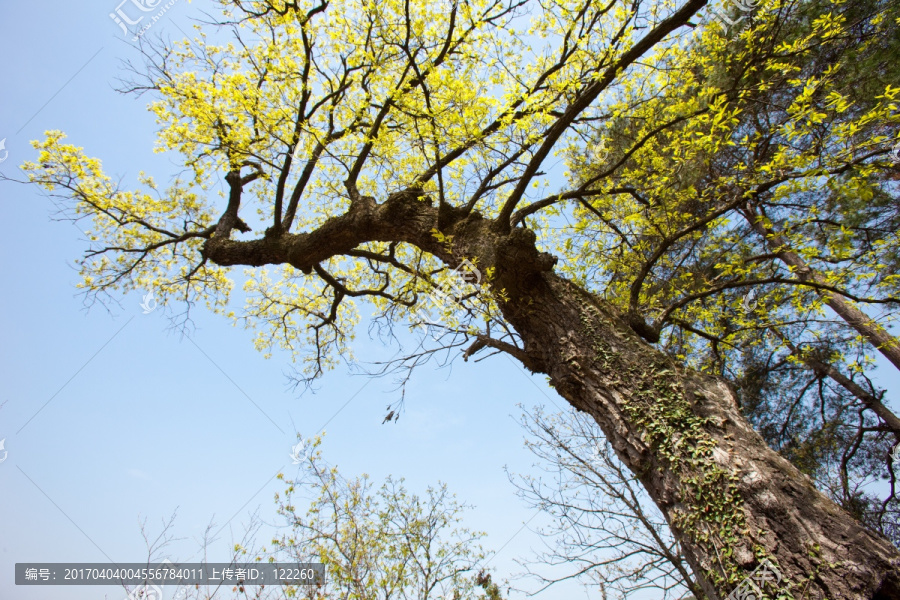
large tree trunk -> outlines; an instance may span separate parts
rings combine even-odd
[[[767,557],[776,567],[796,597],[830,599],[900,599],[900,554],[889,542],[865,528],[813,487],[812,481],[770,448],[739,412],[733,390],[721,380],[682,367],[638,337],[612,309],[577,286],[546,271],[504,304],[504,312],[523,338],[528,356],[549,376],[555,389],[576,408],[593,415],[623,462],[639,477],[649,494],[664,513],[709,598],[723,598]]]
[[[546,373],[559,393],[576,408],[593,415],[623,462],[635,473],[668,520],[708,597],[713,600],[725,597],[765,559],[774,563],[795,598],[832,599],[900,600],[900,552],[887,541],[866,528],[815,489],[811,481],[766,444],[739,412],[733,390],[722,380],[684,368],[635,334],[613,308],[553,273],[554,257],[536,250],[534,233],[523,228],[506,229],[475,214],[440,213],[417,193],[401,193],[377,205],[371,197],[359,197],[346,215],[331,219],[311,233],[274,235],[248,242],[211,238],[203,253],[219,265],[289,264],[310,273],[321,260],[348,252],[367,241],[402,241],[417,245],[455,267],[466,257],[477,259],[479,266],[491,270],[491,285],[506,319],[514,326],[524,341],[524,351],[489,339],[477,342],[509,351],[533,371]],[[430,234],[434,226],[452,237],[452,248]]]

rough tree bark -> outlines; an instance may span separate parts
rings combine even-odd
[[[815,489],[809,479],[768,446],[741,415],[732,390],[720,380],[685,369],[641,340],[612,309],[565,280],[547,273],[532,285],[526,308],[507,315],[525,341],[558,392],[576,408],[593,415],[625,464],[638,476],[682,543],[687,557],[709,597],[723,597],[730,588],[715,576],[727,577],[730,568],[719,556],[729,554],[745,574],[751,572],[763,556],[775,557],[780,572],[811,598],[900,598],[900,563],[896,549],[861,525]],[[727,538],[741,530],[736,542]]]
[[[524,342],[524,351],[494,342],[487,343],[509,351],[531,370],[547,374],[556,390],[576,408],[593,415],[621,459],[638,477],[673,528],[706,594],[713,600],[724,597],[765,558],[774,562],[796,598],[889,600],[900,599],[900,553],[889,542],[866,529],[817,490],[807,478],[766,444],[739,412],[734,392],[724,381],[682,367],[634,333],[614,308],[553,272],[555,258],[536,249],[534,233],[526,229],[501,227],[475,213],[466,217],[437,210],[416,191],[395,194],[379,205],[370,197],[356,196],[347,214],[331,219],[312,233],[271,235],[248,243],[217,237],[208,240],[203,255],[221,265],[259,265],[288,263],[308,274],[319,262],[370,241],[400,241],[416,245],[455,267],[465,258],[477,258],[481,268],[495,268],[491,284],[506,319],[514,326]],[[438,242],[429,232],[436,226],[453,239],[452,249]]]

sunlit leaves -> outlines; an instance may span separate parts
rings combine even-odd
[[[153,178],[141,173],[139,179],[145,189],[141,191],[123,191],[103,172],[100,161],[86,156],[82,149],[63,142],[65,136],[61,132],[51,131],[44,142],[33,144],[40,151],[37,162],[28,162],[23,166],[32,181],[51,191],[62,190],[72,201],[60,208],[59,217],[73,220],[84,230],[90,244],[84,258],[78,261],[83,281],[81,286],[90,292],[108,292],[112,290],[152,289],[189,302],[204,300],[210,308],[222,309],[232,286],[223,269],[202,259],[200,252],[204,238],[216,218],[203,190],[177,179],[166,189],[160,190]]]
[[[74,148],[60,146],[60,135],[52,133],[40,146],[46,154],[28,170],[61,198],[71,194],[79,215],[94,217],[93,249],[85,262],[84,287],[89,294],[117,286],[154,287],[167,295],[179,284],[189,300],[204,299],[221,309],[230,286],[224,271],[208,265],[200,251],[224,221],[224,205],[231,200],[242,231],[307,232],[348,211],[353,193],[382,201],[392,193],[415,186],[432,203],[473,209],[488,217],[496,215],[559,115],[635,41],[640,31],[675,10],[675,3],[662,2],[645,9],[616,1],[607,5],[579,2],[501,3],[490,0],[439,3],[353,0],[334,6],[313,2],[221,2],[225,20],[219,30],[197,27],[193,39],[147,48],[148,70],[137,72],[129,90],[152,93],[149,107],[159,123],[156,151],[168,154],[187,173],[159,194],[150,178],[141,180],[144,191],[120,191],[93,161]],[[372,243],[359,248],[357,254],[335,257],[308,274],[287,267],[247,272],[245,313],[234,316],[258,331],[257,345],[265,352],[287,349],[312,377],[350,355],[348,344],[361,317],[358,304],[373,305],[378,319],[421,321],[429,298],[453,277],[437,260],[410,246]],[[443,304],[435,316],[451,328],[473,332],[474,325],[498,319],[496,301],[504,292],[486,288],[466,290],[463,301]],[[550,221],[558,207],[528,219],[545,241],[554,236]],[[546,173],[537,173],[527,199],[542,194],[550,183]]]
[[[402,480],[388,479],[377,489],[366,474],[349,480],[322,458],[321,436],[312,441],[314,450],[304,468],[305,473],[295,479],[281,478],[287,486],[285,492],[276,496],[280,513],[286,520],[289,531],[273,540],[272,555],[286,562],[322,562],[326,569],[325,585],[318,589],[320,596],[350,599],[380,598],[384,600],[433,597],[473,600],[481,596],[476,593],[475,567],[485,556],[477,541],[485,535],[460,526],[463,511],[468,507],[456,501],[445,485],[429,487],[424,495],[409,493]],[[301,502],[308,503],[305,510],[297,506]]]
[[[778,247],[790,249],[820,273],[825,285],[867,297],[896,296],[896,272],[886,268],[886,257],[898,243],[896,228],[876,224],[892,217],[884,177],[887,161],[880,157],[899,121],[892,84],[882,84],[877,97],[862,96],[850,83],[853,65],[846,61],[816,64],[827,43],[846,46],[862,26],[837,3],[794,29],[777,25],[791,7],[778,2],[765,2],[756,11],[752,27],[731,40],[714,28],[698,30],[683,44],[666,48],[665,64],[651,61],[624,82],[617,100],[607,106],[614,119],[601,127],[585,123],[583,139],[612,139],[610,155],[599,162],[571,147],[569,153],[573,184],[592,192],[569,204],[573,215],[572,238],[561,236],[555,247],[566,259],[565,272],[657,326],[676,325],[679,353],[709,342],[681,328],[684,323],[730,345],[758,342],[759,331],[786,321],[827,319],[821,292],[789,282],[798,280],[798,273],[773,257]],[[747,311],[743,305],[749,290],[758,285],[759,310]],[[781,236],[776,244],[754,230],[755,221]],[[859,53],[886,39],[868,31]],[[880,23],[877,13],[866,27]]]

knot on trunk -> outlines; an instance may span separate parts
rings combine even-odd
[[[643,316],[634,311],[630,311],[625,315],[625,319],[630,328],[648,342],[653,343],[657,343],[660,338],[660,333],[659,328],[653,326],[647,323]]]

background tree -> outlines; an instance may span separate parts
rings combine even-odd
[[[692,594],[697,598],[705,598],[665,519],[643,490],[639,482],[617,458],[595,422],[587,415],[578,412],[547,414],[539,408],[522,415],[522,423],[528,434],[526,445],[534,453],[541,471],[548,476],[523,475],[512,478],[522,497],[533,507],[546,511],[553,518],[552,523],[538,532],[546,538],[546,549],[523,561],[530,575],[538,579],[543,588],[568,579],[576,579],[599,590],[608,599],[639,597],[648,591],[661,600],[678,600]],[[562,573],[553,572],[561,567]]]
[[[423,497],[408,492],[401,481],[390,477],[376,490],[365,475],[348,481],[339,475],[337,468],[323,463],[319,450],[313,450],[308,461],[306,478],[289,482],[283,496],[277,497],[279,513],[291,527],[290,532],[274,540],[270,555],[288,562],[323,562],[326,566],[326,584],[316,592],[316,598],[351,598],[378,600],[466,600],[481,597],[475,593],[491,586],[490,576],[477,567],[486,557],[477,541],[486,534],[460,527],[461,515],[468,506],[457,503],[444,485],[428,489]],[[304,515],[298,512],[295,504],[305,489],[316,493]],[[291,597],[301,591],[288,588],[285,595]]]
[[[471,261],[486,277],[459,309],[447,307],[448,327],[467,344],[467,357],[484,348],[507,352],[533,371],[547,373],[553,386],[573,406],[591,414],[624,464],[636,475],[671,527],[699,584],[710,598],[725,596],[765,558],[779,564],[785,590],[802,590],[812,597],[885,598],[900,596],[900,552],[830,501],[759,436],[738,409],[736,393],[723,379],[691,369],[698,361],[654,333],[659,307],[643,289],[646,275],[662,258],[672,275],[651,281],[670,281],[690,294],[692,278],[681,277],[673,252],[711,228],[720,242],[723,216],[778,185],[824,177],[830,170],[805,168],[796,178],[760,182],[751,190],[729,173],[698,193],[671,177],[670,137],[686,131],[692,148],[715,154],[733,144],[744,93],[729,94],[729,81],[712,80],[722,62],[735,68],[775,71],[802,49],[843,34],[848,23],[827,15],[812,20],[810,34],[784,48],[780,24],[789,5],[776,0],[759,8],[760,22],[731,45],[716,28],[677,38],[707,0],[689,0],[683,4],[452,1],[446,4],[353,1],[340,4],[223,0],[224,27],[236,42],[220,46],[204,38],[147,49],[148,75],[131,89],[153,92],[161,148],[179,154],[186,173],[161,193],[151,177],[142,175],[143,191],[123,191],[102,170],[100,164],[54,132],[38,144],[39,162],[24,165],[32,180],[62,196],[72,219],[90,218],[91,247],[82,263],[85,290],[93,300],[120,288],[146,287],[227,313],[230,267],[248,266],[250,302],[240,318],[259,331],[258,345],[265,350],[280,345],[293,352],[306,377],[313,378],[349,352],[361,298],[374,305],[376,322],[395,323],[420,315],[422,297],[440,282],[442,269]],[[553,215],[578,216],[561,202],[585,196],[584,182],[573,182],[547,197],[542,191],[551,155],[581,143],[603,122],[619,123],[624,114],[638,124],[657,123],[618,152],[613,171],[599,177],[604,186],[641,181],[659,195],[623,192],[652,214],[621,205],[619,213],[591,212],[604,225],[627,233],[614,260],[561,238],[538,242]],[[594,284],[571,274],[573,261],[596,273],[624,271],[626,278],[601,278],[633,291],[598,294]],[[887,83],[881,101],[848,123],[891,122],[893,89]],[[798,94],[788,125],[806,135],[814,120],[806,99],[812,91]],[[668,77],[666,90],[695,90],[688,100],[672,105],[654,84]],[[837,288],[808,279],[801,287],[837,293]],[[562,265],[545,250],[569,246]],[[816,158],[807,151],[788,157],[801,166]],[[730,266],[741,253],[731,251],[717,263]],[[622,197],[615,186],[590,195]],[[211,190],[220,176],[224,182],[217,203]],[[785,277],[769,277],[753,284],[782,283]],[[735,304],[725,303],[716,314],[727,316]],[[797,87],[812,90],[801,75]]]
[[[179,589],[178,596],[181,600],[208,600],[226,598],[339,600],[502,600],[499,588],[483,565],[486,556],[478,541],[485,535],[460,526],[463,512],[470,507],[457,502],[444,485],[427,489],[424,497],[408,492],[401,481],[389,477],[376,489],[366,475],[347,480],[321,456],[321,436],[308,441],[301,474],[295,480],[279,476],[286,486],[284,492],[275,496],[281,531],[267,546],[255,547],[262,523],[257,515],[242,537],[233,544],[232,561],[236,563],[273,562],[283,564],[324,563],[326,580],[320,586],[187,586]],[[150,562],[159,562],[168,545],[173,542],[173,517],[163,524],[160,535],[152,536],[143,528]],[[204,553],[213,540],[205,536],[202,549]],[[306,509],[297,508],[298,502],[309,502]]]
[[[803,350],[804,361],[799,359],[788,339],[774,348],[758,347],[746,350],[742,358],[743,372],[734,382],[740,393],[743,411],[767,441],[814,481],[816,485],[862,523],[880,533],[900,548],[900,503],[897,496],[897,475],[900,465],[889,457],[897,439],[865,405],[830,377],[821,357],[839,354],[823,342]],[[879,399],[883,396],[861,372],[853,378],[860,381],[858,389]]]

